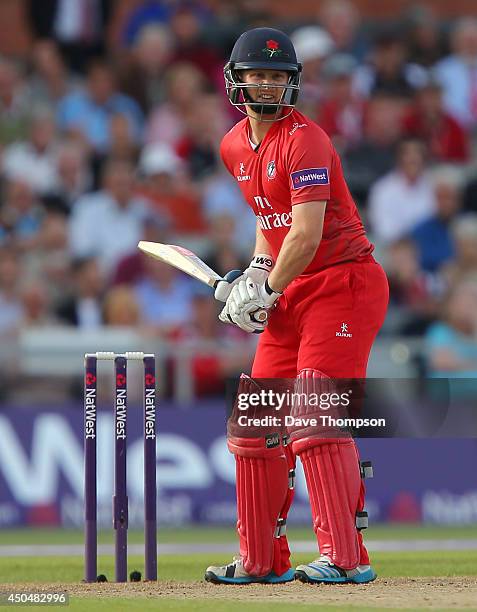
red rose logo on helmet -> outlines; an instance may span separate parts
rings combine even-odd
[[[266,48],[262,49],[263,53],[268,53],[270,58],[277,54],[281,53],[282,51],[279,47],[279,43],[276,41],[272,39],[266,41]]]

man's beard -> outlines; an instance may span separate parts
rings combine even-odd
[[[243,94],[247,104],[247,102],[254,104],[250,108],[256,113],[260,115],[269,115],[278,114],[280,107],[279,103],[275,103],[269,104],[264,103],[262,104],[253,99],[249,92],[245,90]]]
[[[275,114],[278,112],[280,107],[279,104],[262,104],[254,107],[254,111],[260,114],[264,114],[268,115]]]

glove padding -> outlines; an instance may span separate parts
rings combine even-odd
[[[256,254],[252,260],[249,267],[240,274],[235,270],[228,272],[224,277],[224,281],[218,281],[214,294],[215,299],[219,301],[226,302],[233,288],[241,281],[251,278],[258,283],[264,283],[273,268],[274,262],[271,256],[266,254]]]
[[[250,305],[246,306],[241,314],[235,316],[235,321],[229,313],[227,305],[226,304],[219,315],[219,320],[224,323],[233,324],[250,333],[262,333],[267,325],[267,319],[260,321],[256,319],[256,309],[254,305]]]
[[[240,281],[233,287],[225,306],[219,316],[222,322],[226,319],[230,320],[246,332],[262,332],[265,328],[267,324],[267,320],[263,322],[257,321],[254,317],[255,312],[262,309],[267,310],[271,309],[281,294],[273,290],[268,284],[268,280],[261,284],[255,282],[250,278]]]

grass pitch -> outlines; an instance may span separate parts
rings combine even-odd
[[[322,611],[343,609],[357,611],[398,610],[477,610],[477,550],[453,550],[444,552],[377,552],[372,555],[374,566],[379,576],[377,581],[368,585],[305,585],[298,583],[279,585],[218,586],[202,582],[204,570],[209,564],[221,564],[230,561],[230,555],[216,554],[159,555],[159,582],[119,585],[112,583],[86,585],[81,583],[83,572],[82,556],[33,557],[0,557],[0,591],[67,591],[70,596],[70,610],[143,610],[216,612],[231,611],[249,612],[286,611],[296,608],[298,612],[318,609]],[[464,540],[477,537],[477,529],[390,527],[374,527],[369,531],[370,539],[449,539]],[[82,533],[67,531],[34,530],[0,532],[0,545],[59,544],[74,545],[82,542]],[[208,542],[228,542],[234,539],[233,530],[217,529],[160,530],[159,539],[160,543]],[[114,557],[104,556],[99,559],[99,573],[105,573],[112,581],[114,574]],[[310,530],[290,529],[290,541],[311,538]],[[129,570],[143,570],[143,557],[130,556]],[[311,561],[311,555],[297,554],[293,556],[293,564]],[[136,543],[142,542],[142,534],[131,532],[129,542]],[[112,542],[112,533],[100,535],[100,542]]]

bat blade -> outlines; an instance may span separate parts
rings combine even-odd
[[[186,273],[196,279],[215,289],[218,281],[223,280],[223,278],[213,270],[195,254],[187,249],[179,246],[145,241],[140,241],[137,246],[141,251],[150,256],[174,267]],[[253,320],[264,323],[268,317],[268,312],[264,309],[259,309],[251,315]]]
[[[215,272],[204,262],[192,252],[180,246],[143,241],[139,241],[138,247],[141,251],[163,262],[173,266],[200,281],[214,288],[216,283],[223,278]]]

